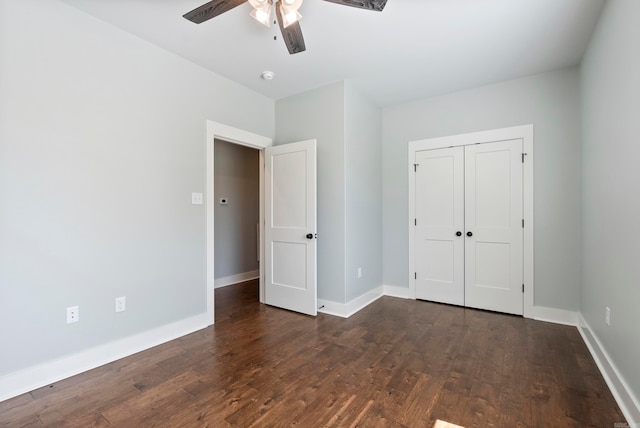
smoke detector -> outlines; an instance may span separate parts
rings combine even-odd
[[[269,81],[273,80],[275,76],[274,72],[268,70],[261,72],[261,78],[264,80]]]

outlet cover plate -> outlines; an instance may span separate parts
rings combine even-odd
[[[127,297],[123,296],[115,299],[115,312],[122,312],[126,310],[126,298]]]
[[[77,306],[73,306],[75,307],[70,307],[66,308],[66,322],[67,324],[74,323],[79,321],[79,307]]]

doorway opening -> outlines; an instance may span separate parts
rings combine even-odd
[[[206,273],[207,280],[206,289],[206,297],[207,317],[211,326],[215,320],[215,286],[216,272],[215,259],[215,207],[220,201],[215,199],[215,141],[219,140],[236,145],[257,149],[259,161],[258,165],[259,187],[259,225],[264,224],[264,184],[263,175],[264,156],[263,149],[273,145],[273,139],[212,121],[207,121],[206,162]],[[264,272],[263,263],[259,264],[258,275],[259,300],[264,303],[264,289],[263,284]],[[264,260],[264,232],[260,226],[258,233],[258,244],[259,260]]]
[[[224,141],[216,138],[214,142],[214,235],[215,295],[215,316],[218,322],[223,318],[233,316],[234,308],[242,301],[242,307],[259,302],[259,297],[260,235],[259,217],[260,213],[260,178],[261,172],[259,150],[253,148]]]

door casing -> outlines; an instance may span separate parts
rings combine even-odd
[[[523,239],[523,275],[524,283],[523,316],[527,318],[533,318],[534,294],[534,223],[533,174],[533,125],[519,126],[434,138],[411,141],[408,144],[408,210],[409,264],[408,268],[409,286],[409,297],[415,299],[416,293],[414,274],[416,270],[415,253],[415,240],[413,229],[416,215],[415,198],[414,163],[415,156],[418,151],[460,146],[517,139],[522,139],[523,143],[524,162],[523,167],[523,216],[525,224]]]

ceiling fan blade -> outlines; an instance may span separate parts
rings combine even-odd
[[[290,54],[294,54],[302,52],[306,50],[304,39],[299,22],[295,22],[284,29],[281,7],[280,9],[279,5],[275,8],[277,16],[277,20],[285,43]]]
[[[238,6],[247,1],[245,0],[213,0],[183,15],[184,18],[198,24],[213,18]]]
[[[378,11],[382,11],[387,3],[387,0],[324,0],[326,1],[338,4],[350,6],[358,8],[373,10]]]

